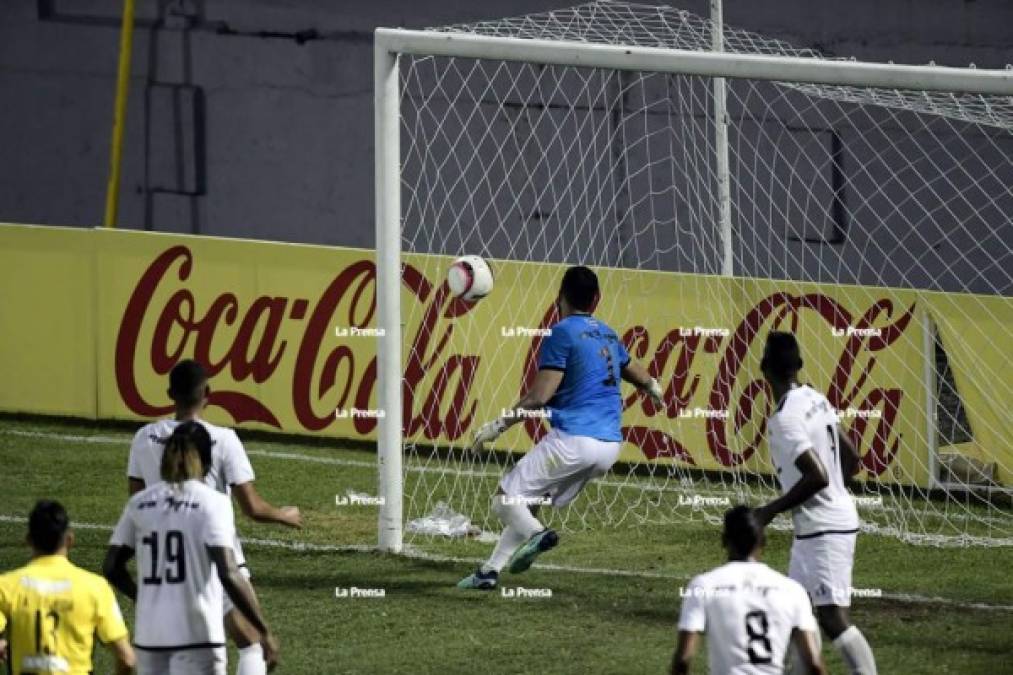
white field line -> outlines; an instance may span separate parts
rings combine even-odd
[[[376,469],[376,461],[352,460],[303,454],[294,452],[265,450],[251,446],[246,448],[249,455],[278,459],[294,460],[331,465],[361,468]],[[12,435],[70,442],[77,442],[103,444],[121,444],[125,447],[129,446],[132,436],[107,436],[101,435],[87,436],[10,429],[0,431],[3,435]],[[434,473],[468,477],[501,478],[502,471],[462,469],[442,465],[426,466],[415,464],[406,464],[405,470],[414,473]],[[613,481],[596,481],[597,485],[619,488],[635,488],[642,491],[661,491],[686,492],[685,488],[679,488]],[[706,494],[735,494],[731,490],[713,489]],[[694,490],[702,495],[706,491]]]
[[[663,492],[709,496],[737,497],[739,493],[729,488],[689,486],[654,485],[639,481],[625,482],[598,480],[596,486],[636,490],[640,492]],[[267,450],[247,446],[247,454],[271,459],[288,460],[375,470],[375,461],[347,459],[304,454],[295,452]],[[0,434],[73,442],[129,445],[132,436],[126,434],[119,436],[98,435],[92,436],[64,434],[13,429],[0,430]],[[443,464],[422,466],[405,463],[405,471],[412,473],[432,473],[462,477],[498,478],[503,475],[501,471],[487,471],[457,468]],[[931,535],[925,537],[925,543],[951,542],[956,545],[977,544],[1013,545],[1013,537],[982,537],[954,535]],[[992,516],[954,513],[944,515],[947,519],[991,524],[1006,527],[1010,524],[1008,519]],[[869,507],[868,512],[893,512],[909,518],[918,515],[935,517],[941,515],[933,510],[904,509],[898,506],[884,506]],[[884,536],[900,536],[893,526],[882,526],[866,520],[863,524],[863,531]],[[761,490],[757,490],[756,494],[766,494]],[[859,505],[860,511],[867,509]],[[776,494],[771,488],[769,494]]]
[[[242,538],[242,543],[248,546],[312,552],[339,553],[364,553],[376,551],[375,547],[363,544],[353,545],[333,545],[254,538]],[[534,566],[538,569],[590,575],[658,579],[678,581],[689,581],[692,575],[611,569],[607,568],[592,568],[546,563],[539,563]],[[959,601],[946,598],[913,594],[883,592],[880,599],[916,604],[942,605],[962,609],[1013,612],[1013,605],[996,605],[984,603]],[[446,562],[475,565],[485,561],[481,558],[458,557],[427,553],[413,548],[403,552],[402,557],[437,562]],[[76,529],[112,532],[114,526],[73,521],[71,526]],[[17,524],[27,524],[27,517],[0,514],[0,523]]]

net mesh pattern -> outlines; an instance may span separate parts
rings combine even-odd
[[[406,364],[405,499],[407,521],[431,514],[441,501],[488,531],[499,527],[488,506],[498,480],[538,438],[537,422],[510,430],[495,453],[469,450],[471,432],[515,402],[530,374],[539,338],[524,331],[548,326],[563,264],[592,265],[604,282],[599,318],[625,317],[614,329],[666,388],[666,407],[659,411],[624,387],[625,409],[642,412],[665,438],[649,440],[638,426],[625,429],[635,448],[570,506],[542,513],[556,527],[575,529],[718,519],[728,502],[758,503],[777,493],[775,473],[761,439],[769,402],[756,388],[761,332],[774,328],[799,330],[807,360],[806,377],[842,410],[842,425],[865,454],[859,504],[865,530],[934,545],[1010,545],[1013,539],[1008,487],[1013,380],[975,356],[1013,345],[1013,129],[1010,97],[726,79],[734,277],[723,279],[713,78],[475,59],[401,55],[402,247],[413,297],[402,305]],[[671,7],[597,2],[554,12],[432,29],[503,37],[710,51],[712,22]],[[494,295],[469,308],[450,300],[440,285],[453,256],[484,255],[497,273]],[[728,52],[822,58],[817,52],[726,26],[723,46]],[[743,328],[744,299],[756,297],[759,282],[782,294],[758,309],[769,312],[757,326]],[[738,373],[700,382],[703,365],[734,352],[742,355]],[[862,325],[890,338],[816,335]],[[885,367],[891,375],[887,384],[871,385]],[[409,533],[409,543],[422,546],[433,540]],[[828,297],[847,298],[829,309]]]

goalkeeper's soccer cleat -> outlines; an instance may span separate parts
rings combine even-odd
[[[476,572],[464,578],[457,583],[457,587],[463,589],[490,590],[495,589],[498,579],[498,574],[494,569],[484,573],[480,567]]]
[[[529,569],[538,555],[556,546],[559,540],[558,534],[554,530],[546,529],[535,534],[516,550],[509,561],[509,571],[514,574],[521,573]]]

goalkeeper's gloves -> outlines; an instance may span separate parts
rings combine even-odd
[[[658,407],[664,407],[663,392],[661,385],[656,379],[652,377],[649,382],[644,388],[644,390],[650,397]]]
[[[478,446],[488,442],[495,441],[507,428],[506,422],[501,417],[484,424],[476,431],[473,441],[473,445]]]

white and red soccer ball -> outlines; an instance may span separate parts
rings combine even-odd
[[[456,258],[448,269],[447,280],[450,291],[454,296],[467,302],[476,302],[487,295],[492,291],[494,282],[492,270],[488,264],[482,257],[474,255],[467,255]]]

